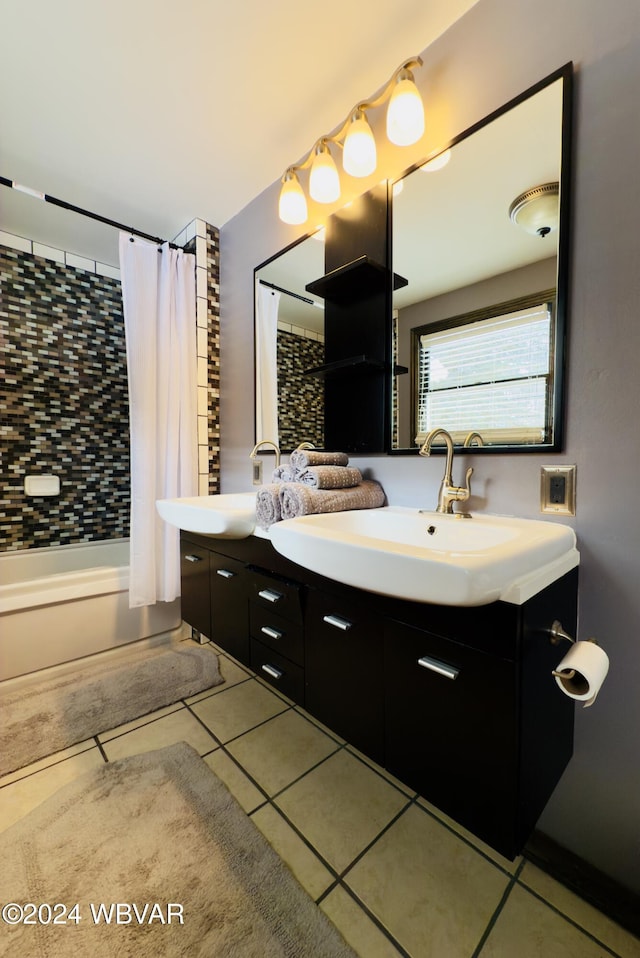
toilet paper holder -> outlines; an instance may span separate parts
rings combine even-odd
[[[563,639],[575,645],[576,640],[569,634],[566,631],[559,620],[554,620],[548,632],[550,638],[551,644],[558,645]],[[592,637],[584,640],[596,644],[598,644],[596,639]]]

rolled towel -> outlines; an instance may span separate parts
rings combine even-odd
[[[285,483],[279,486],[280,494],[281,518],[286,519],[307,515],[379,507],[384,504],[385,494],[380,484],[373,480],[364,480],[358,485],[350,488],[336,489],[313,489],[301,483]]]
[[[272,483],[290,482],[295,481],[299,471],[289,464],[282,464],[274,469],[272,475]]]
[[[299,471],[310,466],[328,465],[347,466],[349,461],[348,457],[345,453],[337,452],[328,452],[313,450],[303,450],[297,449],[292,452],[290,456],[290,464]]]
[[[273,523],[278,521],[282,518],[279,492],[282,486],[279,482],[262,486],[256,496],[256,522],[261,528],[266,529]]]
[[[358,468],[346,466],[321,465],[312,466],[300,471],[294,481],[302,483],[312,488],[321,489],[334,489],[354,487],[362,482],[362,475]]]

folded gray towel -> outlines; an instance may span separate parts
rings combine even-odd
[[[373,480],[364,480],[358,485],[350,488],[336,489],[313,489],[301,483],[285,483],[279,486],[281,514],[282,519],[292,518],[307,515],[377,507],[384,505],[385,494],[380,484]]]
[[[313,450],[301,450],[297,449],[292,452],[290,456],[290,464],[299,471],[310,466],[327,465],[333,465],[344,466],[348,465],[349,459],[345,453],[337,452],[329,452]]]
[[[256,522],[261,528],[266,529],[273,523],[278,521],[282,518],[279,492],[282,486],[281,483],[262,485],[256,496]]]
[[[274,468],[272,475],[272,482],[274,483],[289,482],[296,481],[298,470],[289,464],[284,464]]]
[[[322,489],[335,489],[353,487],[362,482],[362,475],[356,467],[328,465],[310,466],[300,471],[294,480],[313,488]]]

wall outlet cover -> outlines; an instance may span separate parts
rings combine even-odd
[[[541,512],[558,515],[575,516],[576,512],[575,494],[576,480],[576,465],[559,466],[541,466],[540,504]]]

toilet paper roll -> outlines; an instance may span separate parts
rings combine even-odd
[[[593,642],[589,641],[578,641],[573,644],[552,674],[555,676],[557,684],[566,695],[578,701],[584,701],[584,707],[592,706],[608,672],[609,666],[608,656],[602,648]]]

